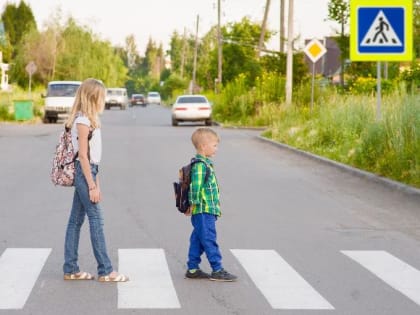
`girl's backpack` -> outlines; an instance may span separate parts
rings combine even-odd
[[[74,182],[75,172],[75,167],[74,163],[78,155],[78,151],[75,154],[72,142],[71,129],[65,126],[65,129],[61,132],[58,143],[56,146],[56,148],[52,163],[51,175],[50,176],[52,181],[54,185],[58,185],[68,187],[73,186]],[[92,136],[92,131],[90,131],[88,136],[88,140],[90,140]]]
[[[184,213],[187,211],[190,206],[188,195],[190,187],[191,179],[191,169],[194,164],[200,162],[206,164],[206,173],[204,181],[205,183],[208,180],[210,173],[209,169],[206,163],[202,160],[193,157],[188,165],[183,166],[179,171],[179,181],[173,183],[175,195],[176,206],[179,212]]]

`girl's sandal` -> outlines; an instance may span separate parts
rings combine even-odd
[[[129,280],[130,279],[126,276],[122,274],[119,273],[112,277],[109,275],[104,276],[100,276],[98,279],[99,282],[125,282]]]
[[[64,280],[93,280],[94,278],[95,277],[91,274],[87,272],[78,272],[80,273],[68,274],[64,274]]]

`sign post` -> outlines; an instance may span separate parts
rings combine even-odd
[[[377,120],[381,120],[381,61],[408,61],[412,59],[413,53],[413,19],[412,14],[413,0],[351,0],[350,5],[350,22],[351,26],[350,39],[350,59],[353,61],[377,61],[377,105],[376,116]]]
[[[32,61],[31,61],[26,65],[25,69],[26,71],[29,75],[29,98],[31,98],[31,79],[32,75],[36,72],[37,68],[36,64]]]
[[[304,51],[305,53],[312,62],[312,74],[311,95],[311,112],[312,112],[314,100],[314,92],[315,70],[315,65],[316,63],[326,52],[327,51],[323,44],[318,40],[317,39],[313,39],[305,46]]]

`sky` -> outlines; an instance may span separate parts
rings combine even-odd
[[[217,0],[84,0],[23,0],[31,7],[40,31],[48,20],[60,9],[62,17],[72,16],[81,25],[86,25],[101,38],[109,41],[114,45],[124,46],[125,38],[131,34],[135,37],[139,54],[143,55],[149,38],[153,39],[157,44],[163,43],[164,49],[168,49],[171,35],[176,30],[179,34],[183,34],[185,29],[191,34],[195,34],[197,17],[199,15],[199,36],[205,35],[213,25],[217,25]],[[321,38],[334,34],[338,27],[335,23],[326,21],[328,0],[294,0],[294,33],[296,38],[300,34],[300,46],[303,47],[303,39]],[[263,17],[266,0],[221,0],[221,24],[240,21],[244,16],[250,17],[251,21],[261,23]],[[271,0],[270,11],[268,19],[268,29],[279,33],[280,23],[280,0]],[[275,35],[266,47],[275,50],[279,49],[279,35]],[[0,8],[3,12],[6,3],[19,3],[20,0],[0,0]]]

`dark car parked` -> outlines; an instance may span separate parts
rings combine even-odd
[[[142,94],[132,94],[131,98],[131,102],[130,100],[132,106],[137,105],[146,106],[146,99],[144,95]]]

